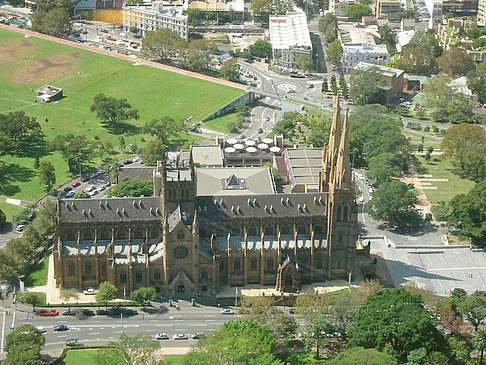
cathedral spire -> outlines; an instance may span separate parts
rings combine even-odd
[[[195,235],[198,233],[198,222],[197,213],[197,209],[195,209],[194,214],[194,216],[192,228],[192,234]]]
[[[352,175],[350,157],[349,134],[348,110],[346,110],[343,125],[339,147],[339,153],[337,158],[336,173],[335,178],[336,183],[336,187],[342,189],[351,189],[352,185]]]
[[[323,159],[320,177],[321,177],[320,191],[323,192],[327,191],[327,184],[333,180],[334,170],[337,158],[339,146],[339,141],[341,133],[340,106],[340,97],[338,92],[335,99],[335,106],[329,140],[327,148],[323,148]]]

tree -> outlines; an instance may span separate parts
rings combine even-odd
[[[307,326],[306,332],[303,336],[303,341],[308,351],[312,351],[315,345],[316,351],[316,356],[319,360],[320,356],[320,349],[325,346],[334,335],[335,331],[335,327],[327,321],[325,316],[320,315],[314,318]]]
[[[329,44],[329,46],[326,52],[326,60],[333,65],[337,67],[337,66],[341,64],[342,56],[342,47],[338,39]]]
[[[481,103],[486,103],[486,60],[484,60],[477,66],[476,71],[472,71],[467,74],[468,79],[467,84],[468,88],[476,95]]]
[[[336,28],[337,20],[335,16],[331,13],[327,13],[326,15],[319,20],[318,27],[319,32],[324,35],[325,39],[325,41],[329,43],[335,41],[337,38],[337,32]]]
[[[299,58],[297,61],[299,68],[301,68],[304,73],[314,68],[314,62],[312,58],[306,55],[304,55],[300,57]]]
[[[387,46],[387,49],[389,53],[394,53],[396,50],[395,45],[396,47],[396,35],[394,31],[389,25],[386,24],[380,27],[379,28],[379,33],[381,37],[381,41]]]
[[[201,25],[202,22],[205,16],[204,12],[200,9],[195,8],[193,9],[187,9],[186,13],[188,17],[188,21],[192,26],[196,26]]]
[[[418,45],[411,47],[407,48],[401,55],[396,63],[396,67],[410,73],[418,74],[423,75],[429,75],[436,72],[436,64],[433,52],[429,49],[422,45]]]
[[[64,159],[68,165],[69,171],[74,173],[80,171],[83,165],[89,164],[94,155],[96,144],[88,140],[85,135],[80,135],[68,134],[66,135],[59,135],[49,144],[52,149],[60,151]]]
[[[166,116],[159,119],[154,119],[147,123],[142,127],[142,131],[158,138],[158,139],[162,144],[165,148],[165,151],[174,143],[173,138],[183,131],[185,127],[183,121],[175,121],[172,117]]]
[[[328,83],[327,78],[325,78],[324,76],[323,81],[321,88],[321,91],[323,94],[328,92],[329,91],[328,87]]]
[[[433,117],[436,121],[443,122],[458,123],[471,121],[473,116],[472,105],[467,97],[454,87],[450,85],[450,79],[444,76],[440,76],[435,78],[430,78],[426,83],[424,87],[425,101],[426,105],[433,110]]]
[[[347,334],[349,329],[354,322],[354,318],[359,308],[360,304],[355,296],[351,292],[347,291],[333,296],[332,303],[329,312],[326,316],[329,322],[333,324],[333,325],[337,331],[343,338],[347,338]]]
[[[155,31],[148,32],[142,42],[142,53],[144,58],[150,60],[163,63],[168,62],[171,58],[176,56],[176,46],[181,39],[177,33],[167,28],[161,28]]]
[[[386,221],[389,226],[394,227],[401,227],[415,224],[418,220],[419,216],[415,209],[415,204],[418,204],[417,194],[412,184],[407,185],[397,180],[385,182],[376,190],[368,204],[368,209],[369,213],[373,218]]]
[[[306,321],[311,322],[315,318],[321,315],[329,314],[329,307],[332,302],[332,298],[328,295],[323,294],[303,293],[298,296],[296,301],[295,308],[295,313],[300,316],[304,318]]]
[[[41,125],[37,121],[35,117],[30,117],[22,111],[0,114],[0,145],[1,147],[0,154],[11,151],[24,151],[34,145],[41,143],[44,139],[44,135],[41,129]]]
[[[125,98],[116,99],[115,97],[105,96],[102,92],[94,97],[93,103],[90,107],[90,112],[95,112],[98,118],[105,122],[114,124],[118,124],[126,121],[130,119],[139,119],[139,114],[137,109],[133,109],[132,107]]]
[[[346,12],[346,16],[348,17],[350,21],[360,21],[363,16],[371,15],[371,9],[368,5],[364,4],[354,4],[350,6]]]
[[[240,75],[237,64],[237,59],[235,58],[231,58],[223,63],[220,70],[221,76],[222,78],[230,81],[237,82],[239,79]]]
[[[353,69],[351,72],[350,85],[350,97],[357,105],[372,104],[386,104],[386,92],[384,88],[386,85],[386,80],[376,67],[372,67],[366,70],[357,70]]]
[[[265,23],[269,23],[269,15],[284,15],[288,11],[292,10],[292,5],[290,2],[282,0],[253,0],[251,3],[251,10],[253,14],[260,22]]]
[[[6,215],[0,208],[0,227],[4,224],[6,223]]]
[[[405,156],[400,155],[402,154],[387,152],[385,152],[380,154],[369,159],[367,176],[376,182],[377,185],[381,185],[382,183],[391,181],[391,177],[397,177],[401,176],[403,172],[407,167]]]
[[[339,81],[339,86],[341,90],[343,99],[348,99],[349,97],[349,92],[348,88],[344,75],[341,75]]]
[[[199,72],[203,72],[209,69],[211,61],[210,55],[215,53],[217,51],[217,47],[214,42],[210,41],[206,39],[198,39],[190,42],[187,47],[187,60],[182,62],[182,63],[186,65],[188,69]],[[183,44],[179,42],[180,44],[179,48],[186,48]],[[178,52],[182,55],[183,52]]]
[[[484,223],[486,220],[486,182],[482,181],[474,186],[467,194],[460,194],[454,197],[449,204],[451,209],[448,221],[449,224],[454,225],[461,230],[463,234],[471,237],[472,243],[481,246],[486,246],[486,227]]]
[[[45,188],[45,192],[49,192],[56,181],[55,167],[54,166],[51,162],[42,160],[40,163],[38,171],[38,176],[41,183]]]
[[[162,143],[159,139],[155,139],[149,142],[142,150],[141,154],[144,161],[145,165],[150,166],[155,166],[158,161],[162,160],[166,150],[165,146]]]
[[[100,303],[105,304],[106,309],[107,308],[108,302],[118,298],[118,289],[111,283],[107,281],[100,283],[98,292],[96,295],[96,301]]]
[[[75,194],[74,199],[85,199],[90,198],[89,194],[86,191],[82,190],[80,191],[79,191]]]
[[[482,291],[476,291],[471,294],[458,303],[458,309],[472,325],[477,332],[482,322],[486,320],[486,292]]]
[[[428,353],[435,351],[447,352],[447,344],[443,336],[435,326],[431,313],[425,309],[420,296],[411,294],[401,288],[393,290],[384,289],[372,296],[368,297],[366,304],[360,308],[355,318],[355,324],[349,331],[351,346],[362,346],[366,348],[375,348],[381,351],[386,348],[392,351],[386,351],[394,355],[399,361],[404,362],[409,352],[424,347]]]
[[[143,287],[136,290],[134,290],[131,294],[131,298],[138,303],[144,306],[151,302],[152,301],[156,298],[156,293],[155,288],[151,287]]]
[[[56,8],[60,8],[69,9],[71,6],[71,1],[69,0],[36,0],[35,4],[37,8],[37,10],[44,11],[49,11]]]
[[[384,287],[378,280],[374,279],[367,279],[359,284],[359,286],[352,291],[353,296],[353,300],[360,306],[366,303],[368,297],[374,295]]]
[[[21,344],[13,348],[7,355],[6,359],[2,363],[2,365],[41,365],[45,364],[40,355],[40,348],[33,347],[27,343],[21,343]]]
[[[486,131],[478,125],[466,124],[459,124],[448,129],[446,134],[441,143],[441,149],[445,150],[444,156],[452,159],[454,165],[461,170],[462,173],[476,181],[480,181],[486,177]]]
[[[474,348],[480,351],[480,360],[479,364],[481,365],[483,362],[484,351],[486,350],[486,329],[482,329],[478,331],[477,331],[472,340],[472,341]]]
[[[271,58],[272,56],[272,47],[271,43],[265,40],[257,40],[256,42],[248,47],[249,51],[252,56],[263,58]]]
[[[443,49],[440,45],[439,41],[436,36],[434,29],[430,29],[426,31],[417,31],[409,42],[408,47],[422,46],[429,50],[433,58],[441,57]]]
[[[107,192],[108,197],[133,197],[148,196],[152,196],[153,192],[153,180],[135,180],[128,178],[124,178],[122,182],[109,188]]]
[[[40,331],[33,326],[29,324],[24,324],[10,332],[6,337],[6,345],[4,349],[6,352],[10,352],[15,351],[16,347],[26,343],[30,348],[39,350],[45,343],[45,338]]]
[[[55,8],[46,12],[42,10],[36,12],[31,16],[32,28],[35,31],[53,36],[55,37],[66,38],[72,33],[72,27],[71,20],[69,14],[67,10],[63,8]]]
[[[260,296],[250,297],[244,296],[241,301],[241,306],[239,312],[247,316],[249,320],[255,321],[262,325],[267,324],[271,317],[271,313],[274,308],[274,299],[269,296]]]
[[[71,289],[61,288],[59,297],[64,301],[66,301],[68,304],[68,308],[70,311],[70,303],[71,299],[77,299],[79,295],[79,294],[77,290],[72,288]]]
[[[41,293],[33,292],[28,292],[23,295],[22,300],[24,303],[29,304],[33,306],[33,310],[35,313],[35,307],[42,304],[43,301]]]
[[[367,349],[360,347],[352,347],[341,353],[333,360],[329,361],[329,365],[366,365],[370,364],[377,365],[394,365],[398,364],[397,360],[393,356],[379,351],[373,348]]]
[[[263,327],[255,322],[246,320],[235,320],[226,323],[211,337],[198,340],[196,345],[187,356],[185,360],[187,365],[210,365],[241,364],[284,365],[281,361],[277,359],[273,353],[274,347],[276,342],[272,336],[268,327]]]
[[[468,54],[464,51],[458,48],[454,47],[447,50],[443,52],[443,53],[437,60],[438,65],[441,72],[446,74],[452,77],[456,77],[465,75],[469,72],[474,70],[475,66],[474,62]]]
[[[139,334],[132,337],[122,334],[120,337],[119,341],[111,342],[105,347],[99,350],[97,354],[97,363],[101,365],[123,364],[130,365],[154,365],[158,363],[155,357],[155,351],[161,348],[157,341],[147,334]]]

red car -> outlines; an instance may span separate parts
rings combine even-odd
[[[55,309],[41,309],[39,313],[40,316],[46,316],[44,317],[51,316],[55,316],[59,315],[58,311]]]
[[[77,187],[81,185],[81,182],[77,181],[78,182],[74,182],[72,185],[72,187]]]

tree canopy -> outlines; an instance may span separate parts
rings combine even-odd
[[[146,166],[155,166],[157,162],[162,160],[166,150],[166,148],[162,142],[158,139],[155,139],[148,142],[142,150],[141,154],[143,159]]]
[[[375,295],[369,297],[365,305],[361,307],[355,319],[355,324],[350,330],[350,341],[352,345],[381,350],[389,347],[388,353],[393,353],[398,360],[404,362],[409,352],[424,347],[428,352],[439,351],[447,352],[447,344],[443,336],[435,326],[431,314],[425,309],[421,298],[417,295],[413,295],[403,289],[390,290],[386,289],[380,291]]]
[[[327,61],[331,63],[332,65],[337,66],[341,64],[343,50],[339,40],[335,40],[330,43],[328,48],[326,52],[326,57]]]
[[[108,197],[136,197],[145,196],[145,197],[153,195],[153,180],[135,180],[128,178],[124,178],[121,183],[115,185],[109,188],[107,192]]]
[[[120,339],[117,341],[111,342],[105,347],[98,351],[97,356],[97,364],[102,365],[124,364],[131,365],[155,365],[159,363],[155,356],[155,353],[160,347],[159,343],[147,334],[139,334],[131,337],[121,333]]]
[[[265,58],[271,58],[272,54],[272,47],[271,43],[265,40],[259,39],[261,40],[258,40],[253,44],[248,47],[248,49],[251,55],[256,57]]]
[[[222,78],[231,81],[236,82],[240,79],[240,75],[237,64],[237,58],[231,58],[223,63],[220,70]]]
[[[264,23],[268,23],[270,15],[284,15],[288,11],[292,10],[292,3],[282,0],[253,0],[251,3],[251,10],[253,14],[259,21]]]
[[[329,365],[367,365],[371,364],[376,365],[395,365],[399,362],[392,355],[381,352],[376,349],[372,348],[365,349],[365,348],[357,346],[358,347],[352,347],[341,353],[333,360],[329,361]]]
[[[475,71],[472,71],[467,74],[468,81],[467,84],[469,88],[478,98],[481,103],[486,103],[486,60],[483,60],[477,67]]]
[[[337,38],[337,31],[336,29],[337,19],[333,14],[329,12],[325,16],[320,18],[318,25],[318,29],[320,33],[324,35],[325,39],[325,41],[330,43],[331,42],[335,41]]]
[[[102,92],[94,97],[93,103],[90,107],[91,112],[96,113],[97,117],[102,121],[114,124],[125,122],[130,119],[138,119],[139,115],[138,110],[133,108],[128,102],[127,99],[123,98],[117,99],[113,97],[104,95]]]
[[[436,72],[437,65],[432,51],[421,44],[416,46],[406,48],[400,56],[396,63],[396,67],[410,73],[418,74],[423,75],[429,75]]]
[[[350,97],[357,105],[372,104],[386,104],[386,81],[383,75],[374,66],[366,70],[358,70],[354,69],[351,71],[350,86]]]
[[[95,153],[96,143],[89,141],[85,135],[80,135],[69,134],[56,136],[54,140],[49,143],[51,149],[60,151],[68,166],[70,172],[79,172],[84,165],[89,164]]]
[[[96,302],[104,304],[107,306],[108,302],[117,298],[118,298],[118,291],[117,287],[113,285],[113,284],[107,281],[100,283],[98,293],[96,293]]]
[[[360,21],[363,16],[371,15],[372,12],[370,7],[368,6],[369,5],[357,3],[359,4],[354,4],[350,6],[346,12],[346,16],[348,17],[350,21]]]
[[[131,298],[138,303],[145,305],[156,298],[156,293],[155,288],[151,287],[143,287],[133,291],[131,294]]]
[[[150,134],[158,139],[162,144],[165,148],[165,153],[167,150],[167,148],[171,146],[176,142],[175,139],[180,133],[184,131],[184,121],[176,121],[172,118],[168,116],[165,116],[159,119],[154,119],[149,122],[145,123],[142,128],[142,132]]]
[[[41,183],[45,188],[45,192],[49,192],[54,185],[56,181],[56,179],[55,168],[52,162],[42,160],[40,163],[38,170],[38,176]]]
[[[44,140],[44,135],[42,131],[41,126],[37,121],[35,117],[30,117],[23,111],[0,114],[0,154],[7,152],[24,152],[30,148],[33,145],[40,143]]]
[[[300,69],[302,69],[303,72],[306,72],[313,69],[314,67],[314,62],[312,58],[306,55],[299,57],[298,62],[297,62]]]
[[[402,227],[417,224],[419,217],[414,205],[418,203],[417,194],[412,184],[407,185],[397,180],[394,180],[384,183],[376,190],[368,204],[368,212],[374,219],[383,220],[391,227]]]
[[[465,75],[469,72],[474,70],[475,66],[474,62],[471,58],[465,51],[455,47],[445,51],[443,53],[437,60],[438,65],[441,72],[446,74],[452,77],[457,77]]]
[[[70,17],[68,11],[64,8],[53,8],[47,11],[40,10],[33,13],[31,17],[32,26],[32,30],[42,33],[50,35],[55,37],[66,38],[72,33],[72,26]],[[50,3],[47,0],[46,3]]]

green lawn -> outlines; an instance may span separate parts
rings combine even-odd
[[[44,258],[40,263],[39,263],[35,269],[29,276],[25,282],[25,286],[43,286],[47,284],[48,266],[49,259],[50,255],[45,257]]]
[[[96,359],[97,349],[72,349],[67,352],[66,356],[63,361],[58,364],[60,365],[97,365]],[[183,365],[184,361],[185,355],[165,355],[163,363],[165,365]]]
[[[229,113],[217,118],[212,119],[204,123],[203,127],[212,130],[228,134],[232,133],[229,127],[229,124],[237,119],[237,114],[238,113],[234,112],[233,113]]]
[[[0,29],[0,41],[3,51],[0,55],[0,111],[34,102],[34,91],[43,84],[47,83],[63,88],[65,98],[55,103],[43,103],[23,109],[30,116],[35,116],[41,124],[48,141],[60,134],[72,133],[85,135],[89,138],[97,138],[101,141],[109,141],[118,149],[120,135],[123,135],[127,144],[143,145],[142,138],[148,141],[152,137],[139,134],[138,128],[149,120],[167,115],[179,120],[193,116],[195,123],[242,94],[242,90],[144,65],[136,65],[136,61],[125,60],[33,37],[26,37],[22,34]],[[2,160],[6,162],[15,175],[8,175],[9,182],[0,186],[0,194],[32,201],[42,196],[42,188],[36,179],[33,167],[34,155],[30,156],[2,156]],[[112,130],[97,120],[95,115],[89,109],[93,99],[99,92],[119,98],[124,97],[136,108],[140,111],[140,120],[130,121],[124,130]],[[54,163],[59,184],[68,178],[67,165],[58,153],[39,152],[41,157]],[[177,141],[182,143],[187,140],[193,141],[200,138],[182,132]],[[123,154],[117,156],[122,158]]]
[[[5,213],[7,217],[7,221],[11,221],[12,216],[17,214],[21,212],[24,208],[19,206],[14,205],[3,202],[0,202],[0,210],[1,210]]]
[[[432,204],[435,204],[439,201],[449,201],[456,195],[467,192],[475,185],[472,181],[465,179],[454,173],[454,168],[449,160],[445,159],[440,156],[434,156],[429,162],[425,161],[424,157],[417,157],[418,162],[417,167],[420,175],[428,174],[432,175],[432,179],[448,179],[448,181],[431,181],[431,186],[436,186],[438,190],[424,190],[428,198]]]

